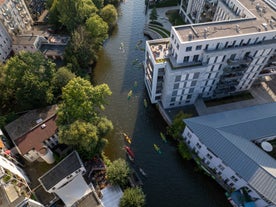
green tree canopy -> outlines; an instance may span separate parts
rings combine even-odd
[[[157,12],[156,7],[152,7],[154,8],[151,10],[150,16],[150,20],[153,21],[157,20],[158,16]]]
[[[191,114],[186,114],[182,111],[181,111],[174,117],[173,124],[172,122],[171,126],[167,127],[167,133],[174,138],[174,139],[179,140],[182,138],[182,134],[184,130],[185,126],[185,122],[184,124],[183,119],[188,118],[192,116]]]
[[[128,177],[130,173],[130,170],[125,160],[124,160],[120,158],[111,163],[107,168],[106,174],[108,179],[112,185],[119,185],[122,187],[126,185],[128,181]]]
[[[107,5],[102,9],[100,14],[101,14],[102,19],[108,24],[110,30],[114,27],[117,22],[118,15],[117,10],[114,5],[110,4]]]
[[[61,93],[61,89],[72,79],[76,77],[76,75],[75,74],[71,72],[71,65],[67,65],[65,68],[65,66],[58,69],[56,73],[54,75],[53,79],[54,91],[56,95],[62,94]]]
[[[120,201],[119,206],[122,207],[143,207],[145,204],[145,196],[141,188],[128,188],[125,190],[123,195]]]
[[[106,103],[106,97],[112,94],[107,84],[103,84],[93,87],[90,82],[79,77],[76,77],[69,81],[69,83],[62,89],[62,101],[59,106],[57,124],[59,128],[59,139],[61,143],[63,143],[74,146],[79,151],[83,157],[88,158],[96,154],[101,153],[106,143],[107,143],[106,136],[113,128],[112,122],[99,114],[100,110],[103,110]]]
[[[103,8],[102,7],[104,6],[104,0],[93,0],[93,2],[95,5],[99,10]]]
[[[5,80],[4,81],[5,92],[9,100],[5,100],[13,104],[19,110],[25,110],[40,107],[52,103],[54,97],[53,94],[53,89],[52,82],[55,71],[55,64],[48,60],[40,53],[35,53],[23,52],[9,59],[4,67]]]
[[[67,125],[72,123],[77,120],[81,120],[93,123],[96,119],[98,122],[99,111],[103,109],[104,104],[106,104],[106,98],[112,94],[107,84],[103,84],[93,87],[90,82],[86,80],[79,77],[76,77],[69,82],[62,90],[62,102],[59,107],[57,123],[60,125]]]
[[[108,36],[108,27],[107,23],[98,15],[96,14],[92,16],[86,21],[86,26],[87,30],[90,34],[90,38],[92,38],[94,43],[95,43],[95,46],[101,46],[101,45]],[[98,49],[97,47],[96,49]]]

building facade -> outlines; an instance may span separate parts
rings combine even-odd
[[[12,49],[12,40],[4,25],[3,25],[0,20],[0,62],[5,62],[5,61],[9,55]]]
[[[232,197],[231,201],[234,202],[234,206],[276,207],[276,161],[274,157],[263,149],[261,143],[270,141],[274,144],[276,135],[275,127],[272,127],[276,120],[276,103],[272,103],[236,110],[203,116],[183,120],[185,121],[186,127],[183,133],[184,141],[193,153],[200,161],[200,165],[208,172],[215,177],[216,181],[230,193]],[[238,193],[242,199],[236,199]],[[244,203],[252,203],[247,205]]]
[[[0,3],[0,8],[1,20],[10,34],[12,35],[21,34],[27,31],[31,30],[31,26],[33,23],[33,21],[24,1],[25,0],[1,0]]]
[[[222,14],[223,6],[217,7],[215,18],[219,20],[224,19],[223,21],[217,21],[206,23],[201,23],[172,27],[170,38],[166,39],[152,40],[146,42],[145,62],[145,83],[150,99],[152,103],[161,103],[164,108],[168,108],[192,104],[200,97],[207,99],[219,98],[248,90],[260,75],[264,75],[264,71],[272,75],[275,68],[271,63],[275,58],[276,40],[276,25],[275,21],[272,17],[275,12],[272,8],[265,6],[266,12],[261,15],[258,8],[263,7],[256,0],[252,5],[250,0],[235,1],[231,0],[232,4],[235,5],[236,16],[241,16],[245,18],[231,19],[227,20],[229,15]],[[217,5],[223,4],[225,7],[225,1],[219,1]]]

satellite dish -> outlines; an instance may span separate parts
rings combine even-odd
[[[261,143],[261,147],[264,148],[262,149],[268,152],[271,152],[273,149],[273,147],[269,142],[265,141]]]

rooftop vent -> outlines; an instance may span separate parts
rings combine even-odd
[[[42,122],[43,120],[40,118],[36,120],[36,124],[38,124]]]
[[[262,25],[265,29],[267,32],[267,23],[262,23]]]
[[[190,32],[189,31],[188,37],[189,41],[193,40],[193,34]]]
[[[43,130],[46,126],[46,124],[42,124],[41,127]]]

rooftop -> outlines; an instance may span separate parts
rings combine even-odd
[[[77,170],[83,166],[83,164],[77,152],[75,151],[74,151],[70,154],[60,162],[54,167],[39,178],[40,183],[41,183],[46,190],[49,190],[57,184],[63,179]]]
[[[201,40],[222,37],[250,34],[259,32],[274,31],[276,30],[276,26],[275,11],[267,4],[263,1],[259,0],[252,1],[248,0],[240,0],[240,3],[244,5],[244,9],[252,13],[254,17],[236,19],[232,20],[213,22],[202,23],[171,27],[178,35],[182,42],[185,42],[193,40]]]
[[[66,45],[62,45],[48,44],[42,44],[40,48],[40,50],[44,55],[49,56],[59,56],[57,57],[63,56],[63,53],[64,55]]]
[[[276,160],[252,142],[261,139],[270,138],[276,135],[276,130],[275,126],[276,120],[276,103],[274,103],[259,105],[251,107],[223,112],[204,116],[201,116],[184,120],[187,125],[199,138],[202,143],[206,146],[217,156],[222,159],[224,163],[230,167],[246,181],[257,191],[275,204],[276,204]]]
[[[15,141],[18,138],[22,136],[26,133],[30,131],[37,126],[48,119],[53,116],[57,113],[57,105],[52,105],[47,107],[38,109],[32,110],[5,126],[5,128],[10,138]]]
[[[33,45],[37,38],[39,38],[39,37],[35,35],[30,35],[32,36],[18,36],[14,37],[13,41],[13,45]]]
[[[159,40],[155,40],[147,41],[148,42],[153,55],[154,55],[154,58],[157,63],[161,63],[165,61],[169,54],[169,39],[163,39]]]

